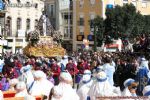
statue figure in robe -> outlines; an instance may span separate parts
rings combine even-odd
[[[38,25],[38,27],[40,31],[40,35],[43,36],[53,36],[54,32],[54,29],[49,20],[49,19],[45,13],[43,11],[43,13],[40,18]]]

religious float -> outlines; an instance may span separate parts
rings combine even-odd
[[[26,39],[28,41],[28,45],[23,49],[24,54],[27,56],[44,57],[51,57],[64,56],[66,52],[66,50],[65,49],[61,47],[61,43],[62,37],[60,33],[60,32],[54,30],[48,19],[45,15],[42,15],[38,23],[36,30],[32,31],[27,34]]]

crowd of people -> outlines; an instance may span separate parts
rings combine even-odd
[[[135,97],[142,96],[150,96],[150,85],[149,58],[149,54],[146,55],[133,52],[117,52],[113,53],[105,52],[99,52],[85,51],[83,52],[75,52],[69,56],[49,58],[41,57],[26,57],[23,55],[14,55],[11,53],[7,53],[0,58],[0,90],[3,91],[7,91],[11,90],[16,91],[16,97],[24,97],[28,100],[35,100],[35,96],[43,95],[44,100],[96,100],[100,97],[111,96],[131,96]]]

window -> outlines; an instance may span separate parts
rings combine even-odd
[[[38,25],[38,21],[39,20],[35,19],[35,29],[37,29]]]
[[[13,42],[13,39],[7,39],[8,42]]]
[[[136,5],[137,2],[134,0],[132,0],[132,4],[136,7],[137,3]]]
[[[80,18],[79,20],[79,24],[80,26],[84,26],[84,18]]]
[[[23,39],[16,39],[16,42],[23,42]]]
[[[128,2],[128,0],[123,0],[123,5],[127,4]]]
[[[146,8],[147,6],[147,2],[144,2],[143,0],[142,4],[142,8]]]
[[[7,21],[6,26],[7,36],[11,36],[12,34],[11,35],[11,31],[12,25],[11,27],[12,22],[11,17],[7,17]]]
[[[19,3],[21,3],[21,1],[19,0],[16,1]]]
[[[26,22],[26,29],[29,30],[30,28],[30,19],[27,19]]]
[[[83,7],[84,1],[85,0],[80,0],[79,3],[80,3],[79,6],[82,7]]]
[[[80,27],[80,35],[84,35],[84,27]]]
[[[38,4],[36,2],[35,7],[36,8],[38,8]]]
[[[54,14],[54,5],[51,5],[51,12],[50,13],[52,17]]]
[[[95,4],[95,0],[90,0],[90,4],[93,5]]]
[[[69,32],[68,27],[65,27],[64,30],[64,37],[67,38],[69,37],[68,30]]]
[[[21,28],[21,18],[17,18],[17,30],[20,30]]]

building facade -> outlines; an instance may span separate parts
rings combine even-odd
[[[4,42],[3,36],[6,35],[4,33],[5,19],[5,12],[6,14],[5,6],[5,2],[4,2],[1,0],[0,1],[0,56],[2,54],[4,45],[5,45]],[[7,42],[7,41],[6,40],[6,42]]]
[[[72,43],[73,39],[72,41],[73,33],[73,3],[72,1],[74,0],[46,0],[45,2],[47,15],[48,15],[50,20],[52,24],[55,29],[55,30],[60,31],[62,36],[63,36],[63,41],[62,45],[66,50],[71,51],[72,51]]]
[[[106,18],[105,14],[107,6],[108,7],[115,7],[117,5],[123,6],[125,4],[130,3],[128,4],[132,3],[141,14],[146,15],[150,15],[150,0],[74,0],[73,3],[74,7],[73,5],[73,50],[77,50],[83,47],[83,40],[85,39],[89,40],[89,46],[92,47],[93,47],[94,43],[94,31],[93,27],[90,26],[90,22],[98,15],[104,18],[104,19]]]
[[[75,0],[74,2],[73,15],[74,13],[73,24],[74,29],[73,32],[74,32],[73,35],[73,50],[78,50],[76,49],[82,48],[83,43],[83,39],[88,39],[88,38],[93,36],[94,34],[94,29],[95,28],[91,27],[90,23],[92,23],[93,19],[97,16],[103,16],[102,8],[103,10],[102,2],[103,4],[102,0]],[[94,44],[92,40],[89,43],[91,47]]]
[[[8,2],[6,4],[6,8],[7,12],[5,18],[5,34],[7,35],[6,39],[8,40],[8,46],[12,48],[13,53],[14,53],[19,50],[25,47],[27,43],[25,37],[28,32],[33,31],[37,25],[38,21],[42,14],[42,11],[44,11],[44,1],[42,0],[8,0]]]

